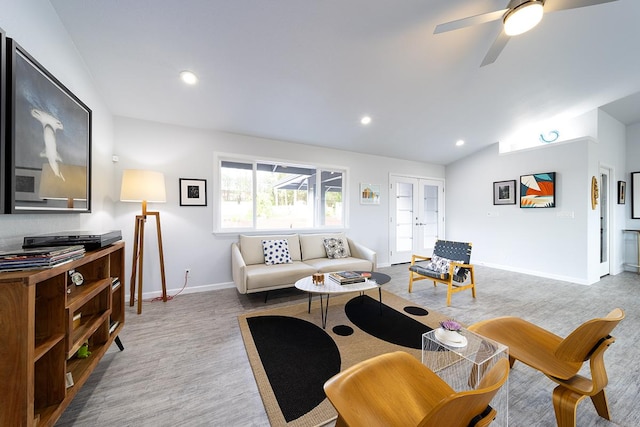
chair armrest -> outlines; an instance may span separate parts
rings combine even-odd
[[[233,280],[240,293],[245,294],[247,293],[246,282],[246,274],[245,270],[246,264],[242,256],[238,243],[234,242],[231,246],[231,252],[232,274]]]
[[[450,263],[450,267],[457,267],[469,269],[473,269],[474,266],[472,264],[468,264],[452,261]]]
[[[368,260],[372,265],[372,271],[376,271],[377,267],[377,256],[376,252],[368,248],[361,244],[354,242],[352,239],[348,238],[347,239],[352,258],[353,257]]]
[[[431,260],[431,257],[423,256],[414,254],[413,256],[412,254],[411,265],[414,265],[416,260],[422,261],[427,260]]]

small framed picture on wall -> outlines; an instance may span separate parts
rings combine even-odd
[[[516,204],[516,180],[508,180],[504,181],[494,182],[493,195],[494,193],[493,204],[496,205],[503,205]]]
[[[206,179],[189,179],[179,178],[180,198],[180,206],[207,206],[206,185]]]
[[[626,186],[626,182],[624,181],[618,181],[618,204],[625,204]]]

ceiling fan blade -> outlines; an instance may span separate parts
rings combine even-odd
[[[496,61],[496,60],[510,39],[510,36],[506,35],[503,28],[500,33],[490,48],[482,62],[480,67],[491,64]]]
[[[544,4],[544,12],[546,13],[555,11],[564,10],[583,7],[590,6],[612,2],[618,0],[546,0]]]
[[[440,24],[435,27],[434,34],[451,31],[471,26],[485,23],[501,19],[509,9],[504,9],[496,11],[477,15],[441,24]]]

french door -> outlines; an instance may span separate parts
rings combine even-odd
[[[391,175],[389,192],[390,196],[389,246],[390,250],[389,258],[391,264],[410,262],[412,254],[431,255],[436,239],[444,239],[444,181],[414,177]]]
[[[610,185],[609,178],[611,169],[600,167],[599,192],[599,200],[598,200],[600,211],[600,277],[610,274],[610,221],[609,217],[610,207]]]

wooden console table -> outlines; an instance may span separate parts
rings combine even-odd
[[[30,271],[0,273],[0,394],[2,401],[0,405],[0,426],[52,426],[78,392],[114,340],[122,348],[118,335],[124,326],[124,241],[104,248],[88,252],[80,259],[49,269]],[[91,355],[86,358],[76,358],[76,352],[87,341]],[[84,281],[79,287],[73,283],[69,274],[72,270],[82,274]],[[72,379],[74,385],[67,385],[68,379]]]

